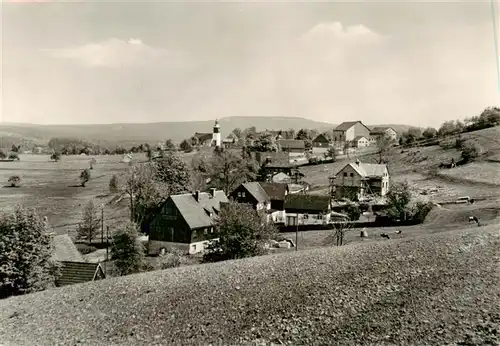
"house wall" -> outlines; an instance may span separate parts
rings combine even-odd
[[[370,143],[368,139],[364,138],[362,138],[357,141],[356,146],[359,148],[361,148],[369,146]]]
[[[299,225],[320,225],[328,223],[330,220],[330,214],[328,213],[298,213],[298,219]],[[285,226],[297,226],[297,213],[286,213],[286,221]]]
[[[328,151],[329,147],[328,146],[326,147],[313,147],[312,149],[312,153],[316,155],[322,155],[326,153]]]
[[[238,203],[251,204],[255,209],[257,205],[257,200],[249,193],[243,185],[241,185],[231,193],[231,197]]]
[[[362,182],[362,178],[350,165],[346,165],[335,177],[335,197],[338,199],[342,198],[355,199],[360,199],[363,195]]]
[[[148,242],[148,255],[156,255],[160,254],[160,250],[163,248],[168,252],[174,249],[183,252],[187,254],[193,254],[203,252],[206,247],[210,242],[210,240],[201,241],[189,243],[180,243],[164,241],[150,240]],[[218,238],[214,238],[214,240]]]
[[[271,214],[271,218],[274,224],[275,223],[286,223],[286,214],[284,210],[279,210],[277,211],[276,211]]]
[[[173,202],[169,198],[160,211],[149,225],[149,239],[151,240],[166,241],[182,243],[191,243],[191,230]]]
[[[390,129],[387,129],[386,133],[388,137],[392,140],[396,140],[397,138],[397,134],[393,129],[389,128]]]

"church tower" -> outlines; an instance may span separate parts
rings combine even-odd
[[[220,126],[217,119],[216,118],[215,123],[213,129],[213,135],[212,139],[213,145],[217,147],[221,147],[221,139]]]

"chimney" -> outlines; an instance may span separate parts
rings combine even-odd
[[[199,202],[200,192],[201,191],[197,190],[194,192],[194,197],[197,202]]]
[[[210,188],[210,194],[213,199],[215,196],[216,188]]]

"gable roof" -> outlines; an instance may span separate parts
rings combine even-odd
[[[365,163],[359,162],[359,165],[355,163],[350,163],[343,167],[336,175],[337,175],[341,172],[347,167],[349,166],[353,168],[360,176],[365,177],[382,177],[387,168],[387,164],[377,164]]]
[[[242,184],[245,189],[256,199],[258,203],[261,203],[269,201],[270,199],[266,192],[262,187],[259,182],[248,182]]]
[[[330,143],[330,139],[323,133],[320,134],[314,138],[312,142]]]
[[[291,209],[314,212],[324,212],[328,210],[330,200],[329,196],[314,195],[300,194],[290,194],[285,197],[285,210],[290,210]]]
[[[203,141],[212,140],[213,138],[213,134],[211,133],[200,133],[196,132],[194,135],[199,141]]]
[[[367,139],[367,137],[363,136],[356,136],[354,139],[354,141],[358,141],[363,138]]]
[[[304,149],[305,151],[305,141],[303,140],[282,139],[281,139],[277,141],[281,148],[300,149]]]
[[[340,131],[346,131],[350,129],[350,128],[358,123],[359,123],[363,126],[369,131],[371,130],[360,121],[350,121],[348,122],[344,122],[337,126],[335,130]]]
[[[288,189],[288,184],[284,183],[270,182],[259,182],[259,183],[269,198],[269,199],[274,200],[278,200],[283,201],[285,197],[286,193]]]
[[[286,174],[282,172],[278,173],[273,176],[272,177],[272,181],[278,183],[285,182],[289,182],[291,181],[291,177]]]
[[[103,277],[106,277],[99,263],[93,263],[70,261],[61,261],[60,276],[57,280],[57,285],[62,286],[81,283],[92,281],[95,279],[97,274],[99,274]]]
[[[390,129],[396,133],[397,133],[393,128],[386,126],[384,127],[375,127],[370,130],[370,134],[382,134],[386,132],[386,131]]]
[[[213,220],[207,213],[207,211],[213,213],[220,211],[220,202],[228,202],[227,195],[221,190],[215,191],[213,198],[209,193],[203,192],[199,192],[199,199],[197,202],[194,195],[190,193],[186,194],[172,195],[169,197],[173,202],[184,219],[190,228],[193,229],[211,226]]]
[[[52,260],[57,261],[68,261],[83,262],[83,258],[81,254],[78,250],[68,234],[64,234],[62,235],[58,235],[54,237],[54,244],[55,250],[52,256]]]

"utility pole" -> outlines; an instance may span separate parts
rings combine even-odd
[[[105,243],[104,242],[103,240],[104,236],[104,204],[102,204],[101,207],[101,244]]]
[[[299,214],[297,211],[297,215],[296,230],[296,238],[295,247],[296,249],[294,250],[298,251],[298,239],[299,223]]]
[[[106,229],[106,253],[105,270],[105,274],[107,274],[107,264],[109,260],[109,226],[107,226]]]

